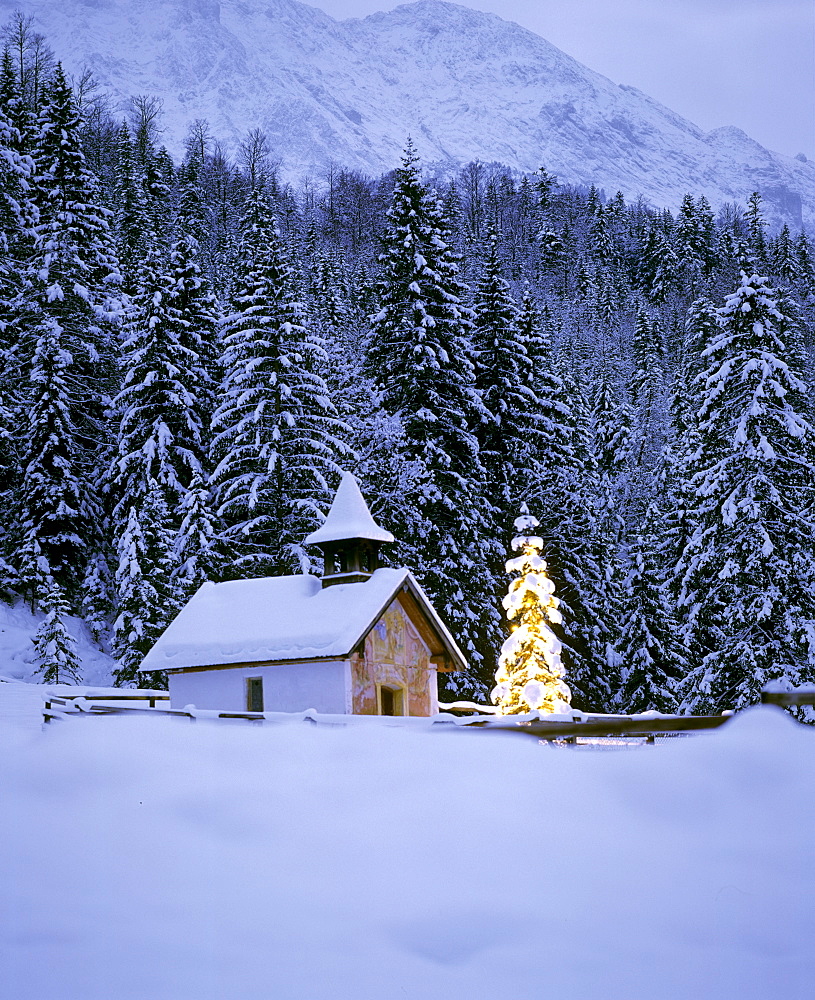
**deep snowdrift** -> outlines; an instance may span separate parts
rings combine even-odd
[[[156,719],[84,718],[53,726],[6,762],[0,777],[0,996],[11,999],[266,1000],[483,998],[794,1000],[811,996],[811,954],[815,935],[812,783],[815,735],[773,708],[750,710],[715,734],[635,750],[601,753],[542,746],[522,736],[382,724],[324,726],[300,722],[255,728]]]

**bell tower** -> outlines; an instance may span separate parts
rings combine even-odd
[[[325,521],[321,528],[307,536],[304,543],[319,546],[324,558],[323,588],[338,584],[365,582],[378,567],[378,556],[381,545],[394,541],[394,536],[377,525],[373,519],[354,476],[346,472],[343,476]]]

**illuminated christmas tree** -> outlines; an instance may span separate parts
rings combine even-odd
[[[560,658],[561,644],[550,627],[550,623],[557,624],[562,620],[552,582],[547,575],[547,565],[541,554],[543,543],[541,538],[533,533],[539,524],[524,504],[514,526],[518,534],[512,541],[512,549],[520,554],[506,563],[506,570],[513,578],[503,604],[513,631],[502,647],[492,700],[499,708],[500,714],[519,714],[537,710],[547,713],[568,712],[571,696],[569,688],[562,679],[563,670]]]

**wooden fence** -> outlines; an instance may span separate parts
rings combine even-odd
[[[815,688],[813,687],[795,689],[791,691],[763,691],[761,697],[762,704],[771,704],[785,707],[808,706],[815,706]]]
[[[612,740],[634,739],[653,744],[657,737],[674,737],[716,729],[725,725],[735,713],[727,712],[716,716],[621,716],[579,715],[571,719],[531,720],[509,716],[482,715],[454,718],[447,714],[427,720],[446,729],[488,731],[494,733],[511,733],[542,740],[578,745],[581,741],[600,742]],[[113,695],[105,693],[97,695],[87,691],[76,695],[49,696],[44,705],[45,722],[77,715],[99,715],[147,713],[196,721],[200,719],[245,721],[256,724],[273,723],[288,718],[280,713],[240,712],[170,708],[168,692],[150,691],[134,691]],[[788,692],[762,692],[762,703],[786,706],[815,705],[815,687]],[[318,722],[322,721],[317,713],[304,713],[304,721]],[[472,711],[480,706],[468,705],[464,711]],[[331,718],[331,724],[337,724],[337,718]],[[443,712],[449,706],[441,706]]]
[[[45,699],[43,715],[46,723],[72,715],[88,712],[104,714],[105,710],[115,711],[119,708],[142,710],[147,708],[156,710],[159,703],[166,702],[169,708],[169,693],[165,691],[152,691],[134,690],[128,693],[95,695],[91,692],[84,691],[73,694],[50,695]]]
[[[665,717],[645,718],[610,716],[589,716],[569,721],[518,721],[510,717],[482,716],[456,719],[443,715],[427,721],[444,728],[453,727],[458,730],[488,730],[494,733],[516,733],[541,739],[575,743],[581,738],[638,737],[652,743],[656,736],[674,735],[719,727],[727,722],[730,716],[700,717]],[[151,694],[95,697],[84,695],[73,697],[50,697],[45,704],[45,720],[50,721],[83,714],[97,716],[102,715],[146,713],[190,720],[235,720],[258,724],[280,721],[288,717],[277,713],[223,711],[191,709],[174,709],[159,703],[169,701],[165,694]],[[320,722],[319,713],[303,715],[306,721]],[[332,725],[338,721],[332,718]]]
[[[465,724],[467,728],[483,728],[495,732],[510,732],[545,740],[573,742],[583,739],[626,738],[645,738],[647,742],[653,743],[656,737],[674,736],[719,728],[733,718],[733,712],[717,716],[685,716],[646,718],[626,717],[592,717],[579,721],[548,721],[544,720],[516,723],[507,722],[505,717],[488,723],[468,720]]]

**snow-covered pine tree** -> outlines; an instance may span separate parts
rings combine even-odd
[[[196,266],[192,241],[182,237],[170,249],[156,248],[147,259],[138,277],[140,288],[126,314],[125,337],[122,347],[123,384],[112,406],[118,423],[116,452],[111,475],[115,523],[123,529],[131,506],[138,507],[155,484],[162,488],[170,507],[176,511],[195,477],[203,478],[206,447],[205,435],[213,389],[207,365],[203,357],[212,350],[216,323],[211,301]]]
[[[2,69],[0,73],[0,296],[0,310],[7,304],[12,289],[18,289],[20,265],[30,252],[37,215],[32,201],[30,180],[34,170],[33,160],[24,151],[24,140],[19,127],[21,100],[9,59],[8,50],[4,50]]]
[[[719,312],[720,331],[707,351],[710,363],[705,376],[706,397],[700,411],[700,444],[691,485],[699,496],[694,529],[680,561],[681,585],[680,604],[685,620],[686,635],[696,662],[684,685],[683,708],[693,711],[719,711],[756,703],[765,684],[773,680],[795,685],[815,678],[815,525],[812,520],[813,428],[794,407],[804,391],[800,376],[787,362],[791,322],[779,309],[777,296],[760,277],[742,275],[741,285]]]
[[[15,322],[22,333],[21,354],[30,373],[32,415],[25,462],[27,483],[23,487],[25,550],[31,555],[37,548],[70,601],[74,597],[88,558],[99,548],[102,520],[97,491],[107,448],[105,416],[114,382],[115,330],[120,310],[120,277],[108,222],[110,213],[102,207],[98,182],[87,166],[81,145],[82,125],[74,97],[59,66],[44,93],[34,151],[34,191],[39,212],[34,247],[25,273],[26,295],[20,298]],[[49,443],[50,425],[44,414],[58,410],[58,432]],[[52,504],[56,494],[71,495],[71,502]],[[49,462],[59,455],[59,470]]]
[[[676,222],[677,255],[682,272],[682,283],[684,295],[693,295],[701,282],[710,277],[715,265],[715,225],[709,204],[703,195],[696,203],[690,194],[685,194]]]
[[[802,278],[802,268],[788,225],[785,224],[772,244],[772,272],[784,284],[790,287]]]
[[[630,455],[632,428],[632,415],[630,405],[625,397],[621,378],[614,365],[603,358],[595,376],[592,404],[592,415],[594,431],[594,450],[599,473],[612,483],[625,468]]]
[[[127,124],[123,123],[119,130],[116,146],[116,167],[114,193],[115,203],[114,228],[116,233],[117,247],[125,291],[131,295],[137,291],[139,271],[147,255],[151,242],[155,237],[148,207],[143,175],[138,165],[131,135]]]
[[[73,95],[60,66],[46,92],[46,98],[39,120],[39,131],[34,152],[36,167],[34,182],[39,205],[38,240],[35,268],[39,306],[46,315],[55,316],[65,332],[66,348],[71,352],[78,377],[96,381],[100,401],[113,379],[114,324],[119,320],[121,278],[109,224],[111,212],[103,207],[99,183],[87,166],[81,144],[82,123]],[[82,422],[97,418],[100,406],[82,406]]]
[[[347,431],[336,412],[320,370],[325,360],[324,348],[308,328],[304,309],[296,294],[293,274],[267,194],[260,187],[251,192],[244,216],[239,269],[230,312],[223,324],[223,341],[221,401],[213,417],[213,478],[218,514],[224,525],[224,542],[232,557],[224,572],[231,576],[251,576],[304,571],[312,568],[312,557],[303,547],[303,538],[319,524],[320,513],[330,502],[329,482],[339,471],[336,459],[348,451],[342,440]]]
[[[637,270],[638,281],[650,300],[657,305],[664,303],[677,286],[680,272],[680,264],[671,239],[662,225],[653,222],[648,228],[637,256],[638,261]]]
[[[764,272],[769,265],[769,250],[766,237],[767,224],[762,211],[762,199],[759,192],[753,192],[748,199],[748,206],[744,214],[744,218],[746,222],[749,251],[753,267]]]
[[[628,713],[650,711],[673,712],[677,708],[676,689],[678,680],[684,675],[687,662],[677,620],[659,578],[654,539],[639,533],[631,544],[629,569],[625,584],[623,627],[618,646],[621,676],[620,709]]]
[[[176,173],[177,191],[177,219],[181,229],[199,245],[206,244],[209,229],[207,215],[207,207],[202,188],[202,179],[205,157],[205,149],[191,145],[188,137],[187,157]]]
[[[173,581],[180,600],[188,599],[202,583],[219,578],[223,555],[219,545],[220,527],[214,512],[214,503],[210,489],[199,474],[195,473],[180,505],[181,522],[175,542]]]
[[[800,280],[805,287],[815,280],[815,248],[805,232],[802,229],[795,241],[795,245],[800,271]]]
[[[479,450],[486,473],[487,490],[493,504],[497,523],[506,522],[518,490],[524,490],[522,479],[526,471],[533,473],[534,460],[541,443],[541,434],[536,418],[537,400],[534,389],[535,377],[530,357],[520,329],[518,309],[507,281],[503,278],[496,231],[491,229],[484,252],[482,275],[474,294],[474,343],[476,351],[476,385],[489,418],[478,426]]]
[[[37,672],[45,684],[61,684],[79,683],[81,679],[81,665],[76,649],[76,643],[67,626],[66,619],[69,609],[65,596],[58,584],[51,583],[41,603],[45,616],[35,636],[34,643]]]
[[[591,258],[596,262],[599,279],[602,284],[613,283],[616,275],[617,263],[616,249],[611,236],[607,214],[602,205],[598,204],[595,209],[590,223],[589,236],[589,250]]]
[[[421,181],[415,152],[409,143],[396,177],[381,261],[383,274],[379,289],[381,309],[373,318],[366,368],[379,387],[384,410],[400,418],[404,428],[407,458],[424,467],[426,484],[417,499],[419,515],[427,527],[427,537],[410,552],[410,539],[405,539],[407,560],[442,613],[473,667],[468,689],[455,692],[484,696],[491,680],[492,666],[500,644],[500,620],[492,599],[492,589],[484,587],[494,555],[489,501],[484,494],[485,475],[474,430],[488,416],[475,388],[475,368],[471,341],[472,313],[464,304],[466,290],[460,282],[456,258],[444,238],[444,226],[438,202]],[[451,673],[453,684],[462,681]]]
[[[23,471],[18,510],[20,546],[17,555],[18,570],[33,607],[44,597],[43,586],[50,590],[54,582],[73,592],[82,578],[97,511],[71,415],[72,405],[76,399],[69,382],[72,357],[65,345],[65,333],[55,318],[45,317],[39,327],[28,388],[27,427],[22,451]]]
[[[164,489],[154,484],[138,506],[130,506],[117,546],[118,562],[115,577],[117,596],[116,617],[113,627],[113,652],[119,664],[115,674],[115,684],[120,687],[143,686],[138,668],[144,656],[179,610],[179,594],[172,577],[175,560],[174,545],[175,533],[164,496]],[[161,686],[153,675],[145,680],[152,687]]]
[[[107,638],[114,604],[113,585],[107,560],[101,552],[97,552],[92,555],[87,564],[81,587],[81,613],[95,641],[100,644]]]
[[[512,630],[502,647],[491,697],[502,715],[519,714],[537,710],[546,713],[558,713],[569,710],[571,693],[563,678],[564,672],[560,657],[561,643],[549,625],[562,623],[558,599],[554,596],[555,588],[547,573],[547,565],[541,554],[543,540],[534,533],[539,524],[524,504],[514,524],[517,534],[512,541],[512,550],[520,554],[506,562],[506,572],[512,575],[509,591],[503,602]]]
[[[718,315],[713,304],[708,299],[697,299],[688,310],[679,360],[674,373],[669,409],[671,420],[667,445],[661,459],[660,480],[660,494],[649,506],[646,518],[654,522],[651,533],[652,537],[659,535],[659,564],[671,594],[676,597],[680,587],[680,579],[674,572],[694,528],[698,498],[693,476],[698,462],[702,440],[700,429],[700,411],[706,396],[705,373],[708,362],[708,349],[719,333]]]
[[[635,435],[632,444],[631,455],[635,466],[651,469],[661,446],[661,436],[662,396],[664,391],[665,369],[665,345],[659,320],[641,306],[638,311],[635,330],[632,342],[632,371],[630,383],[631,398],[637,414]]]
[[[12,557],[15,498],[19,489],[20,467],[19,439],[20,435],[21,374],[25,371],[20,342],[21,337],[20,318],[26,310],[21,308],[21,300],[25,294],[25,283],[21,281],[33,243],[33,229],[36,218],[31,200],[29,179],[33,169],[31,158],[22,154],[21,134],[10,118],[20,100],[6,49],[0,79],[0,551]],[[0,577],[7,577],[8,565],[4,559],[0,565]]]

